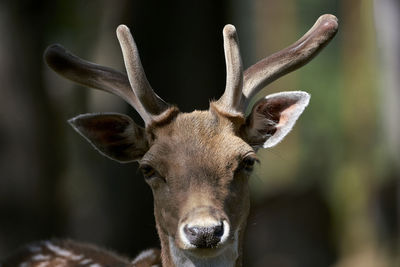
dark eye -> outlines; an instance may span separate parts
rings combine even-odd
[[[139,168],[147,182],[149,182],[154,185],[156,184],[160,184],[156,181],[161,181],[165,183],[166,183],[166,179],[159,174],[156,169],[154,169],[151,165],[144,163],[142,164],[140,164]]]
[[[149,179],[153,177],[156,173],[156,170],[155,172],[154,168],[149,165],[145,164],[144,164],[140,166],[140,169],[145,179]]]
[[[251,172],[253,169],[256,162],[258,162],[258,160],[255,156],[251,155],[252,156],[248,156],[243,159],[239,168],[242,170],[245,170],[247,172]]]

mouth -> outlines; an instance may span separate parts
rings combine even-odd
[[[228,247],[231,245],[231,242],[226,242],[213,247],[205,247],[201,248],[197,247],[185,248],[178,248],[182,251],[189,256],[196,258],[213,258],[218,256],[223,253],[226,249]]]
[[[217,226],[219,227],[214,227],[212,231],[205,231],[209,228],[203,228],[191,227],[191,230],[185,229],[185,227],[180,227],[180,233],[175,241],[176,247],[188,256],[195,258],[213,258],[223,254],[226,249],[232,246],[235,242],[235,237],[231,235],[230,227],[228,221],[223,221]],[[197,238],[200,236],[202,238]]]
[[[179,238],[176,239],[171,236],[169,238],[169,244],[170,250],[172,254],[174,259],[180,259],[178,262],[182,263],[181,259],[186,259],[192,262],[196,262],[198,263],[212,261],[219,259],[227,260],[231,259],[233,260],[237,259],[238,255],[238,231],[235,231],[234,234],[230,235],[221,243],[214,247],[204,248],[200,248],[193,246],[188,247],[183,244]],[[215,266],[213,265],[203,265],[206,266]]]
[[[226,247],[230,246],[228,244],[224,244],[217,247],[209,248],[197,248],[185,249],[184,252],[193,257],[198,258],[212,258],[216,257],[224,252],[226,248]]]

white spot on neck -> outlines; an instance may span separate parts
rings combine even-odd
[[[85,258],[87,259],[82,259],[79,263],[84,265],[88,264],[92,262],[92,259],[89,259]]]
[[[28,250],[32,253],[37,253],[42,251],[42,248],[40,246],[32,245],[28,247]]]
[[[145,259],[152,258],[150,259],[155,260],[157,256],[152,249],[148,249],[148,250],[143,251],[137,256],[136,257],[132,262],[132,264],[135,264]]]
[[[42,262],[38,264],[37,267],[48,267],[50,263],[48,262]]]
[[[46,247],[57,255],[60,256],[64,257],[67,259],[75,261],[81,260],[83,257],[83,255],[77,255],[75,254],[71,251],[64,249],[53,244],[49,241],[46,241]]]
[[[36,254],[32,256],[31,260],[36,261],[40,261],[49,260],[52,258],[48,255],[38,254]]]

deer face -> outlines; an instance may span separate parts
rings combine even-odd
[[[235,241],[235,232],[241,228],[246,219],[249,207],[247,180],[256,159],[254,150],[238,134],[238,130],[233,123],[216,112],[207,111],[197,112],[186,114],[180,114],[168,125],[153,130],[154,140],[149,150],[140,161],[140,165],[146,180],[153,190],[155,205],[155,214],[159,229],[174,241],[177,248],[203,254],[214,254],[218,252],[217,248],[221,248]]]
[[[256,160],[255,152],[262,147],[266,148],[274,146],[285,137],[309,102],[309,94],[299,91],[278,93],[264,97],[254,105],[250,114],[245,118],[244,113],[252,97],[266,85],[281,76],[305,64],[325,46],[337,31],[337,19],[331,15],[325,15],[320,17],[310,31],[291,46],[257,63],[243,72],[235,28],[231,25],[226,26],[223,33],[227,75],[226,90],[219,100],[211,103],[209,110],[182,113],[175,107],[169,105],[156,95],[147,80],[141,65],[136,46],[128,28],[123,25],[118,27],[117,34],[122,50],[127,71],[126,75],[112,69],[87,62],[71,54],[59,45],[50,46],[45,53],[45,58],[49,66],[67,78],[87,86],[111,92],[120,96],[136,109],[146,123],[144,129],[123,114],[110,113],[81,115],[70,120],[71,125],[102,154],[119,162],[138,162],[146,181],[153,191],[156,222],[162,246],[163,265],[194,266],[205,264],[201,260],[207,258],[217,258],[224,252],[223,260],[229,259],[229,264],[219,262],[207,262],[208,266],[229,266],[240,258],[240,241],[249,209],[248,177]]]

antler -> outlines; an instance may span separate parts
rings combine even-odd
[[[306,64],[322,50],[336,34],[338,27],[337,17],[327,14],[321,16],[310,30],[305,35],[292,45],[268,57],[249,67],[244,73],[244,78],[241,70],[242,66],[240,57],[236,32],[229,24],[224,28],[224,44],[227,69],[227,83],[225,91],[223,95],[218,102],[224,105],[229,110],[244,112],[248,105],[251,98],[258,92],[267,85],[282,76]],[[243,88],[241,92],[238,88],[241,84],[243,78]]]
[[[232,114],[240,114],[244,112],[251,98],[264,87],[278,78],[304,65],[320,52],[335,35],[338,27],[337,18],[332,15],[322,15],[305,35],[292,45],[262,60],[248,68],[243,75],[243,69],[239,49],[239,45],[235,27],[231,25],[226,25],[223,30],[225,55],[227,74],[225,92],[217,102],[228,112]],[[147,79],[141,63],[136,45],[128,27],[121,24],[117,29],[117,36],[120,43],[128,76],[118,71],[83,60],[69,52],[59,45],[51,45],[45,52],[45,57],[47,64],[64,77],[81,84],[113,93],[121,97],[136,109],[147,125],[168,109],[169,105],[160,98],[152,89]]]
[[[141,63],[136,45],[128,27],[125,25],[120,25],[117,29],[117,37],[120,43],[121,48],[130,84],[135,94],[146,111],[151,117],[153,117],[160,114],[168,108],[168,105],[159,97],[155,93],[151,87],[147,79]]]
[[[62,76],[79,84],[93,88],[109,92],[121,97],[122,98],[137,110],[140,115],[145,121],[149,119],[149,117],[133,92],[129,83],[128,77],[124,74],[111,68],[98,65],[84,60],[67,51],[65,48],[58,44],[54,44],[47,48],[44,54],[45,61],[52,69]]]
[[[239,44],[237,35],[235,27],[229,24],[224,27],[223,31],[224,43],[224,47],[226,66],[226,87],[224,93],[218,102],[226,108],[229,112],[233,113],[242,112],[239,106],[242,97],[243,77],[243,71],[242,62],[239,49]]]
[[[319,18],[310,30],[305,35],[292,45],[262,60],[250,67],[245,71],[243,92],[244,96],[243,100],[245,108],[248,104],[249,100],[259,91],[264,87],[280,77],[290,72],[295,70],[309,62],[313,58],[326,46],[336,33],[338,28],[338,21],[336,17],[330,14],[326,14],[319,17]]]
[[[121,97],[133,107],[135,108],[147,125],[158,115],[164,112],[170,106],[155,94],[147,79],[140,61],[137,49],[129,30],[125,25],[120,25],[117,29],[117,36],[120,42],[127,71],[128,76],[111,68],[98,65],[84,60],[74,55],[61,46],[57,44],[49,46],[44,53],[44,57],[48,65],[55,71],[64,77],[85,86],[106,91]]]

